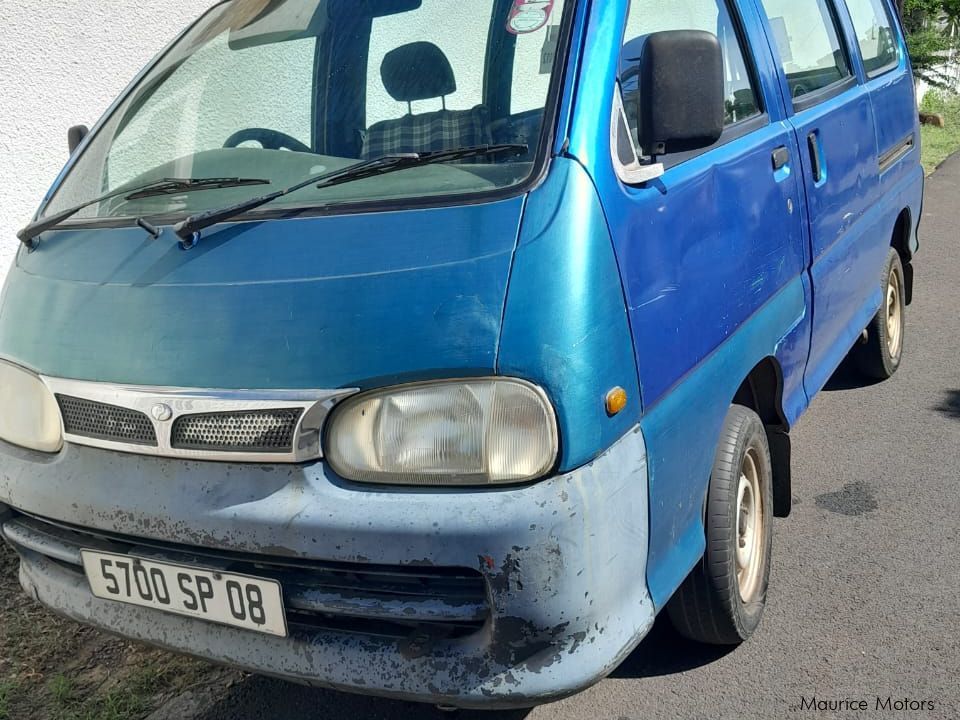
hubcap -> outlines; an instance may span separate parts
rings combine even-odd
[[[759,591],[765,550],[763,540],[764,535],[763,500],[760,489],[759,465],[755,449],[748,449],[742,463],[738,491],[737,541],[736,555],[739,591],[743,602],[749,602],[754,600]]]
[[[888,284],[886,303],[886,325],[888,350],[892,358],[898,358],[901,353],[903,333],[901,298],[901,281],[896,269],[891,269]]]

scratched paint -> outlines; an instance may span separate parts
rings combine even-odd
[[[372,558],[386,565],[472,568],[481,571],[489,589],[489,621],[479,633],[459,640],[413,636],[393,641],[349,633],[321,632],[286,639],[263,637],[252,643],[250,633],[93,599],[82,575],[33,552],[22,550],[25,587],[45,604],[73,618],[136,639],[259,672],[280,675],[312,685],[469,707],[515,707],[566,696],[603,678],[632,649],[653,622],[653,603],[647,595],[643,567],[647,538],[646,456],[643,436],[636,428],[590,465],[536,485],[493,494],[441,491],[387,494],[345,484],[319,464],[269,473],[257,466],[221,466],[68,447],[59,463],[49,464],[41,456],[0,444],[5,459],[0,479],[0,502],[31,509],[42,516],[150,539],[293,558],[321,557],[342,563]],[[283,532],[277,532],[278,507],[299,508],[308,503]],[[74,480],[95,471],[112,480],[86,489]],[[375,609],[405,614],[404,606]]]

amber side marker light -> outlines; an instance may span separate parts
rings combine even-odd
[[[608,415],[612,417],[620,413],[627,407],[628,401],[628,396],[626,391],[621,387],[616,387],[609,392],[606,397],[605,404]]]

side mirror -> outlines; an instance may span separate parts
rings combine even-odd
[[[707,147],[717,142],[722,135],[725,117],[725,87],[723,57],[719,40],[714,34],[702,31],[683,30],[653,33],[644,39],[637,70],[639,87],[637,112],[639,144],[645,153],[652,157],[668,153],[683,152]]]
[[[69,128],[68,132],[68,144],[70,155],[72,155],[89,133],[89,128],[85,125],[80,125]]]

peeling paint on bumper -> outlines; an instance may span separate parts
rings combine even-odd
[[[436,640],[414,650],[403,640],[356,633],[325,631],[283,639],[261,635],[93,598],[84,578],[41,554],[21,549],[21,580],[27,592],[60,614],[128,637],[257,672],[321,687],[470,708],[524,707],[561,698],[585,688],[609,674],[649,630],[655,614],[645,580],[648,525],[646,456],[642,434],[635,429],[589,466],[529,487],[485,492],[371,489],[343,482],[321,464],[289,468],[200,463],[126,455],[72,446],[53,459],[0,444],[0,502],[47,519],[151,540],[278,557],[397,566],[468,567],[481,571],[488,587],[490,618],[481,631],[460,639]]]

